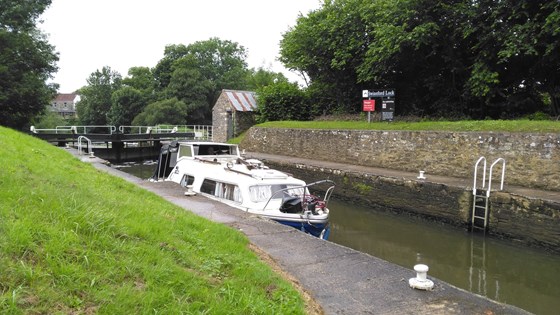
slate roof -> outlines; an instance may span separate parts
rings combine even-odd
[[[73,93],[64,93],[62,94],[58,94],[55,99],[54,101],[57,102],[74,102],[77,96],[77,94]]]
[[[257,109],[257,103],[255,97],[255,92],[245,91],[227,90],[223,90],[223,92],[227,97],[229,102],[233,108],[237,111],[253,111]]]

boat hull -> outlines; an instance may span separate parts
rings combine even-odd
[[[330,233],[330,227],[328,223],[316,224],[310,224],[305,222],[301,222],[287,221],[279,219],[273,219],[280,223],[297,229],[314,236],[322,239],[327,240]]]

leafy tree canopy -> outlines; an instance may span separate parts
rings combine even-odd
[[[43,34],[36,27],[38,18],[50,4],[51,0],[1,0],[0,5],[0,124],[14,128],[23,129],[36,116],[43,112],[46,105],[50,103],[58,86],[45,83],[57,69],[56,64],[58,56]]]
[[[356,0],[346,1],[325,1],[322,8],[311,12],[306,16],[300,16],[297,21],[297,25],[285,33],[280,45],[280,59],[289,69],[304,73],[311,83],[322,86],[320,90],[315,89],[324,102],[315,106],[324,110],[354,112],[360,107],[355,106],[359,101],[362,93],[355,93],[361,89],[357,76],[356,68],[363,59],[364,51],[366,44],[364,34],[367,34],[361,13],[365,8],[365,4],[372,1]]]
[[[107,67],[92,73],[88,80],[88,85],[81,89],[82,100],[78,105],[78,114],[83,124],[98,124],[127,125],[134,123],[150,124],[151,122],[170,123],[180,120],[182,124],[208,124],[211,120],[212,108],[223,89],[255,91],[269,85],[289,82],[285,75],[262,68],[256,69],[247,69],[245,48],[236,43],[215,38],[204,41],[196,42],[187,46],[180,44],[166,46],[163,57],[153,69],[145,67],[131,67],[126,78],[121,78],[119,74],[112,71]],[[154,108],[162,109],[162,112],[173,113],[174,117],[166,118],[155,112]],[[180,115],[177,109],[185,109]]]
[[[560,91],[559,75],[560,65],[560,1],[522,1],[417,0],[392,1],[388,0],[325,0],[321,8],[299,18],[296,25],[285,34],[281,43],[281,60],[288,67],[304,73],[309,77],[311,93],[328,105],[324,110],[333,111],[342,109],[349,113],[353,107],[344,102],[358,103],[361,89],[397,88],[397,112],[401,114],[482,118],[486,117],[507,118],[545,109],[557,116]]]
[[[141,91],[129,86],[124,86],[112,92],[111,99],[111,106],[107,114],[108,124],[116,126],[131,125],[134,117],[141,113],[146,106],[146,101]]]
[[[143,112],[134,118],[132,125],[148,126],[152,126],[160,124],[179,125],[183,125],[187,124],[187,105],[176,98],[172,98],[170,99],[162,100],[148,105]]]
[[[184,102],[189,108],[189,123],[194,124],[203,124],[211,122],[211,110],[222,89],[241,89],[247,86],[246,80],[248,71],[246,61],[246,52],[244,47],[230,41],[212,38],[208,40],[196,42],[187,46],[181,45],[167,47],[164,58],[158,64],[154,72],[158,77],[159,87],[163,89],[166,97],[175,97]]]
[[[88,85],[80,89],[79,92],[81,99],[77,106],[77,113],[81,123],[85,125],[105,125],[109,124],[109,119],[108,115],[112,104],[112,93],[117,90],[122,86],[122,78],[120,74],[109,67],[107,65],[100,70],[93,72],[87,80]]]
[[[127,77],[123,78],[122,84],[136,89],[144,94],[152,94],[156,84],[153,73],[151,69],[147,67],[133,67],[129,69]]]
[[[257,69],[252,69],[248,72],[247,83],[246,89],[253,91],[255,91],[266,86],[281,82],[288,82],[289,80],[281,73],[276,73],[270,70],[265,69],[261,67]]]

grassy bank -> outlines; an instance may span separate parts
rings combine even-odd
[[[227,314],[301,314],[305,312],[303,299],[291,285],[275,273],[248,248],[248,242],[244,235],[230,228],[193,215],[134,185],[96,170],[90,165],[79,161],[63,150],[23,134],[0,127],[1,164],[0,185],[0,314],[94,314],[169,314],[192,313]]]
[[[269,122],[257,125],[260,127],[280,128],[330,129],[341,130],[347,129],[350,130],[399,130],[422,131],[452,131],[457,132],[480,131],[505,132],[523,132],[556,133],[560,132],[560,121],[544,120],[493,120],[471,121],[431,121],[409,122],[395,121],[397,122],[375,122],[369,123],[366,121],[287,121]]]

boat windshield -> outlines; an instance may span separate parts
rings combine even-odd
[[[295,197],[302,197],[305,192],[305,188],[300,185],[278,184],[271,185],[258,185],[249,187],[250,196],[251,202],[264,202],[268,201],[271,197],[275,197],[272,199],[281,199],[288,196]],[[285,190],[280,193],[275,193],[281,190]]]
[[[203,156],[208,155],[206,156],[225,155],[237,155],[237,147],[233,145],[215,144],[202,144],[198,145],[194,145],[193,148],[195,152],[195,155],[199,156]]]

